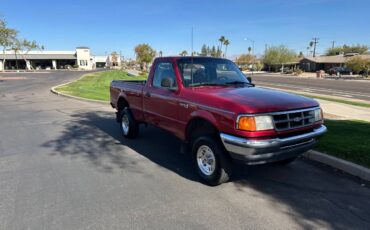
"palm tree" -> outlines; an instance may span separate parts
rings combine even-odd
[[[227,53],[227,48],[230,43],[228,39],[225,39],[224,43],[225,47],[225,51],[224,56],[225,58]]]
[[[311,46],[311,49],[314,44],[314,42],[312,40],[309,44],[310,48]]]
[[[248,52],[250,55],[252,48],[251,47],[248,47]]]
[[[221,36],[219,39],[220,43],[220,50],[222,50],[222,46],[224,43],[226,39],[225,36]]]

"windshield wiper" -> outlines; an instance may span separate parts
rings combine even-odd
[[[238,85],[243,84],[244,85],[248,85],[252,87],[256,86],[255,85],[251,83],[242,81],[230,81],[232,82],[227,82],[224,84],[231,85]]]
[[[204,86],[227,86],[227,84],[217,83],[205,82],[201,82],[203,83],[196,83],[188,85],[191,87]]]

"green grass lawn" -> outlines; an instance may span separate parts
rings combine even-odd
[[[365,121],[345,120],[326,120],[325,124],[328,128],[328,132],[320,139],[317,145],[316,149],[322,152],[359,164],[370,168],[370,123]]]
[[[113,80],[145,80],[148,78],[145,76],[130,76],[125,72],[118,70],[108,71],[93,73],[86,74],[76,81],[70,83],[66,85],[56,88],[56,90],[62,93],[74,96],[90,99],[106,101],[110,100],[109,90],[110,82]]]

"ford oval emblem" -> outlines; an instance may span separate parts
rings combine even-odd
[[[301,120],[301,118],[299,117],[297,117],[292,120],[295,122],[300,122]]]

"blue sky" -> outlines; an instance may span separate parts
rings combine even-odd
[[[369,15],[370,1],[348,0],[258,0],[249,1],[245,0],[188,0],[184,1],[168,0],[140,0],[130,1],[108,0],[95,1],[91,0],[65,0],[61,1],[37,0],[28,1],[1,0],[0,14],[8,21],[9,26],[18,29],[21,37],[37,41],[49,50],[69,50],[79,46],[89,46],[94,54],[101,55],[115,51],[121,51],[123,56],[130,58],[134,57],[133,49],[136,44],[143,43],[148,43],[158,51],[162,50],[164,55],[174,55],[184,50],[191,50],[191,28],[194,27],[194,50],[200,50],[202,44],[218,45],[218,38],[222,35],[226,36],[231,43],[228,49],[228,56],[237,55],[247,52],[247,47],[253,44],[244,38],[255,40],[255,54],[262,54],[266,44],[270,46],[284,44],[297,51],[302,51],[306,54],[306,48],[310,40],[314,37],[319,37],[318,52],[323,53],[325,49],[331,46],[331,41],[335,40],[338,45],[359,43],[370,45],[370,20]]]

